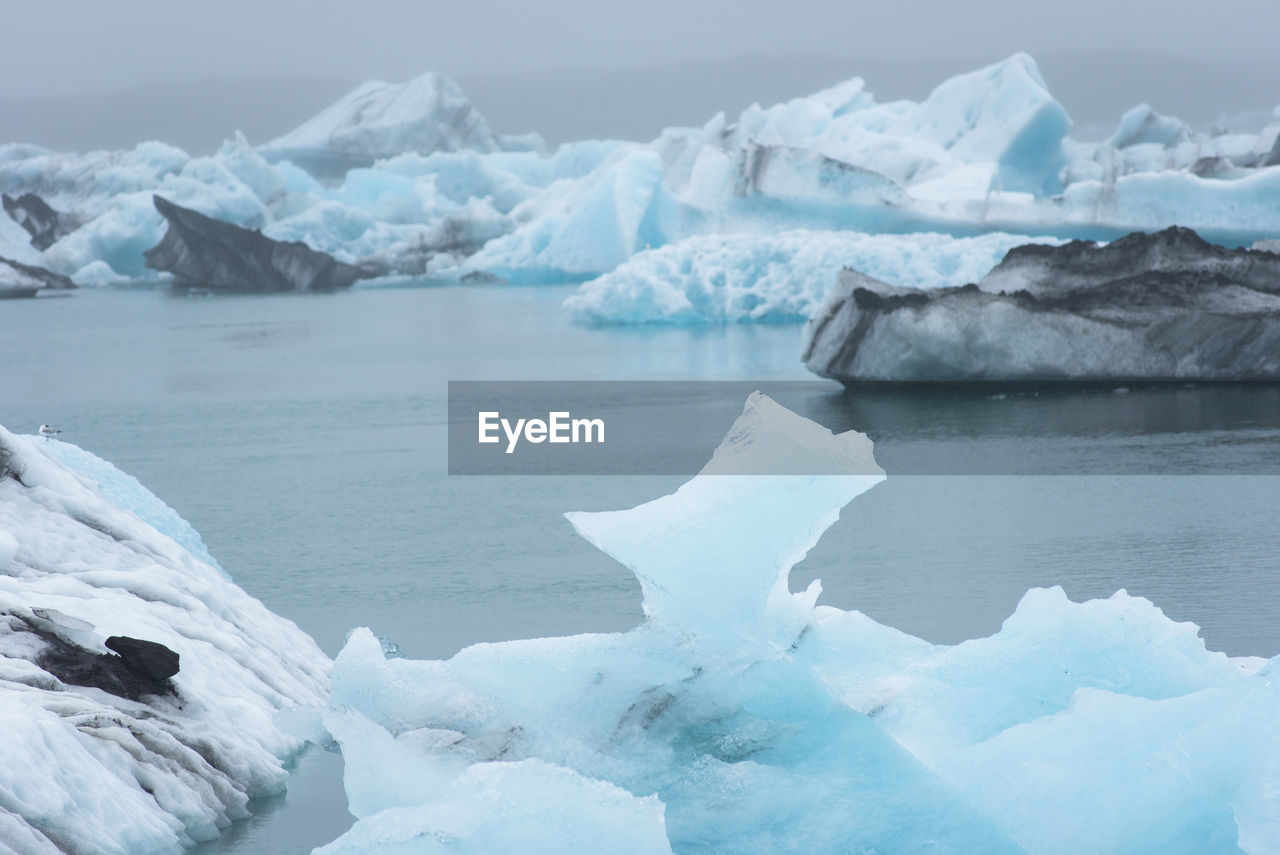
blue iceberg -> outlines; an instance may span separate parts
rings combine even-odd
[[[443,662],[388,659],[371,631],[356,630],[336,661],[324,724],[343,749],[354,827],[321,853],[465,852],[886,853],[1275,852],[1280,821],[1280,731],[1273,725],[1280,694],[1273,662],[1209,652],[1192,624],[1172,622],[1148,601],[1119,592],[1109,599],[1072,604],[1060,589],[1032,589],[996,635],[951,646],[932,645],[853,612],[817,605],[819,584],[795,594],[787,586],[788,573],[848,504],[884,479],[864,434],[833,434],[756,393],[704,470],[676,492],[629,510],[567,515],[580,534],[631,569],[641,582],[646,620],[631,632],[474,645]],[[760,461],[812,474],[760,476]]]

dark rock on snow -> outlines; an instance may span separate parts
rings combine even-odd
[[[1222,381],[1280,381],[1280,254],[1212,245],[1187,228],[1171,228],[1156,234],[1134,233],[1104,246],[1077,240],[1062,246],[1028,245],[1014,248],[979,284],[931,290],[898,288],[847,269],[809,322],[804,360],[814,373],[846,382],[1217,380]]]
[[[338,261],[328,254],[312,249],[301,242],[281,242],[268,238],[258,231],[240,227],[179,206],[157,195],[153,197],[156,208],[168,220],[168,230],[159,244],[144,253],[147,267],[172,274],[179,290],[201,289],[231,293],[261,293],[303,291],[332,291],[348,287],[359,279],[379,275],[381,271],[358,267]]]
[[[159,643],[125,636],[111,636],[105,640],[106,647],[120,655],[126,665],[143,676],[156,681],[165,681],[179,672],[179,655],[164,645]]]
[[[0,631],[28,632],[38,637],[44,643],[33,661],[40,668],[66,684],[96,688],[120,697],[137,700],[149,695],[173,695],[176,689],[169,679],[178,672],[178,654],[161,644],[123,636],[112,636],[105,644],[116,653],[102,653],[84,646],[66,632],[57,622],[40,619],[38,613],[35,620],[8,613],[0,622]]]

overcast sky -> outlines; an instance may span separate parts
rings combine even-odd
[[[840,0],[456,0],[441,3],[376,0],[46,0],[42,2],[6,2],[3,17],[7,37],[0,52],[0,98],[111,91],[143,83],[215,78],[299,77],[404,79],[430,69],[458,76],[552,68],[614,68],[741,56],[745,54],[867,56],[903,59],[961,57],[996,58],[1018,50],[1036,52],[1129,49],[1209,61],[1245,60],[1274,71],[1280,101],[1280,3],[1275,0],[1070,0],[883,0],[873,3]]]

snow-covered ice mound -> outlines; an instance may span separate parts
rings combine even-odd
[[[892,286],[847,269],[809,323],[804,359],[810,371],[844,381],[1105,381],[1154,380],[1280,381],[1280,255],[1256,250],[1230,250],[1207,243],[1190,230],[1174,228],[1152,235],[1137,233],[1103,246],[1079,241],[1057,247],[1030,245],[1011,250],[1002,262],[977,284],[929,291]]]
[[[133,478],[73,445],[0,430],[0,775],[0,852],[30,854],[171,852],[215,836],[234,819],[246,817],[248,798],[280,792],[287,777],[282,765],[302,747],[300,741],[277,728],[274,714],[287,707],[324,702],[329,662],[309,637],[241,590],[220,570],[190,526]],[[169,677],[170,656],[149,645],[106,640],[114,635],[154,643],[178,655],[178,672]]]
[[[1071,604],[1060,589],[1032,590],[994,637],[939,647],[848,612],[816,605],[818,583],[799,594],[788,591],[787,574],[849,502],[883,479],[865,435],[833,434],[756,394],[702,473],[670,495],[625,511],[569,514],[569,520],[586,538],[634,571],[642,587],[646,622],[630,632],[475,645],[442,662],[388,658],[372,632],[357,630],[336,662],[325,726],[342,745],[354,828],[321,851],[325,855],[428,852],[804,853],[1187,853],[1280,852],[1280,732],[1274,724],[1280,696],[1275,663],[1207,652],[1193,625],[1172,622],[1149,602],[1120,593],[1107,600]],[[764,463],[811,475],[758,475]]]
[[[350,168],[371,166],[376,160],[407,153],[428,154],[464,150],[491,152],[504,149],[525,150],[542,148],[541,140],[533,135],[516,137],[497,135],[452,79],[431,71],[403,83],[365,82],[295,129],[261,146],[260,151],[272,161],[288,159],[317,174],[343,174]]]
[[[862,233],[800,230],[775,234],[705,235],[656,249],[639,252],[611,272],[585,283],[565,304],[580,320],[611,324],[650,323],[701,324],[753,321],[790,322],[807,320],[844,267],[855,268],[890,283],[917,288],[932,288],[979,280],[998,263],[1009,249],[1033,241],[1056,245],[1061,240],[995,233],[965,239],[936,233],[871,235]]]

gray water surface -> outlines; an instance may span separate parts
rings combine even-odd
[[[194,525],[223,566],[245,589],[299,625],[335,656],[352,626],[369,626],[414,658],[445,657],[472,642],[629,629],[641,619],[639,587],[629,573],[573,534],[561,512],[628,507],[676,488],[682,477],[452,477],[445,475],[446,382],[452,379],[809,379],[798,360],[801,333],[795,326],[745,325],[710,328],[594,328],[574,325],[559,304],[569,286],[363,289],[329,296],[182,298],[159,292],[95,292],[0,304],[0,424],[23,433],[50,422],[76,443],[136,476]],[[1280,650],[1280,397],[1266,387],[1027,391],[1006,395],[843,391],[833,383],[810,404],[829,426],[870,432],[890,479],[855,501],[792,576],[793,590],[820,576],[824,603],[851,609],[935,642],[951,642],[995,632],[1029,586],[1062,585],[1074,600],[1109,595],[1119,588],[1150,598],[1173,618],[1197,622],[1209,646],[1233,654],[1273,655]],[[204,852],[301,852],[332,839],[351,821],[343,812],[335,757],[302,758],[289,795],[258,806],[261,813]],[[997,465],[1011,459],[1036,462],[1030,470]]]

